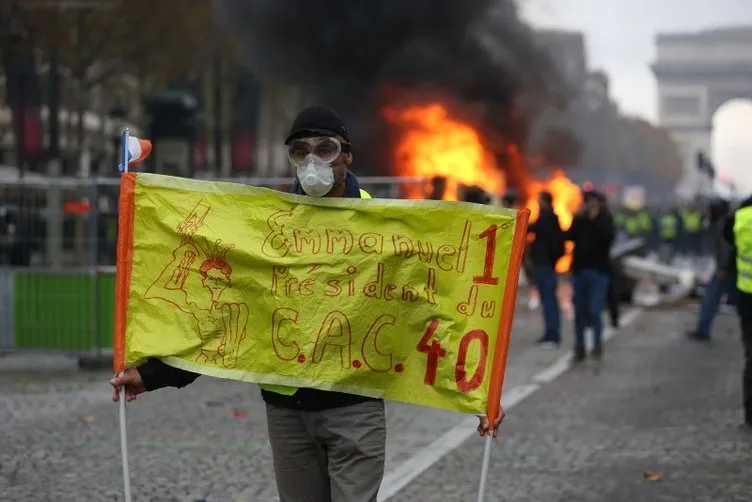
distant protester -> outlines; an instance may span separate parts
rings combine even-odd
[[[615,230],[612,216],[604,207],[604,197],[595,191],[585,191],[584,196],[584,204],[578,211],[569,230],[565,234],[567,240],[574,242],[573,259],[571,268],[574,293],[575,321],[575,335],[574,362],[580,362],[586,358],[585,330],[588,326],[592,328],[594,337],[592,356],[598,359],[603,356],[603,332],[602,313],[608,293],[611,271],[610,250],[614,240]]]

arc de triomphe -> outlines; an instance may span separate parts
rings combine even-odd
[[[657,79],[659,120],[660,124],[671,132],[684,159],[685,175],[678,188],[680,194],[690,196],[703,187],[703,179],[697,168],[697,156],[700,151],[710,158],[713,114],[725,103],[736,98],[752,98],[752,26],[745,27],[723,28],[693,33],[659,34],[656,39],[657,57],[652,69]]]

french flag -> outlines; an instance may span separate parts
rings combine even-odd
[[[127,157],[127,161],[128,167],[139,163],[148,157],[152,150],[152,143],[148,140],[127,136],[127,152],[123,152]],[[122,161],[119,166],[119,170],[122,174],[126,169]]]

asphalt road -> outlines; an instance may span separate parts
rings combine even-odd
[[[708,502],[752,501],[752,431],[741,427],[741,348],[735,316],[723,316],[716,325],[714,342],[704,345],[684,339],[680,332],[691,323],[692,315],[685,310],[647,312],[608,345],[606,358],[601,364],[589,363],[565,373],[560,378],[544,386],[512,410],[492,458],[486,501],[595,502],[645,501]],[[437,500],[476,501],[483,442],[473,439],[438,462],[391,500],[398,501]]]
[[[687,310],[645,312],[608,344],[605,362],[565,371],[567,350],[542,350],[531,346],[542,330],[539,314],[521,308],[516,318],[505,388],[505,404],[514,402],[492,454],[487,501],[726,501],[752,501],[752,435],[739,428],[740,347],[733,316],[720,318],[716,340],[709,346],[698,346],[680,338],[678,333],[688,325],[693,314]],[[0,501],[122,501],[122,479],[116,406],[111,403],[106,373],[79,373],[69,361],[29,357],[0,360]],[[164,390],[142,397],[127,410],[134,501],[232,501],[264,502],[277,500],[262,404],[256,386],[202,377],[184,390]],[[387,473],[384,490],[395,501],[475,501],[484,441],[466,437],[467,416],[389,402],[388,417]],[[661,480],[653,483],[642,477],[645,471],[657,472]],[[451,450],[441,438],[456,437],[457,449]]]

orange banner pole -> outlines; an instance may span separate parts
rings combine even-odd
[[[116,374],[125,369],[125,340],[128,302],[132,270],[135,189],[136,173],[123,173],[121,177],[119,205],[117,254],[115,288],[115,301],[113,347],[113,367]]]
[[[495,349],[493,357],[489,388],[486,414],[491,425],[499,417],[500,405],[513,322],[516,304],[519,277],[527,240],[527,232],[530,210],[524,209],[519,211],[516,220],[509,265],[502,303],[502,316],[499,323]]]

